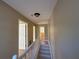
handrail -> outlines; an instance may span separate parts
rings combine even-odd
[[[40,43],[38,38],[36,41],[31,44],[28,48],[29,49],[26,49],[24,53],[20,56],[19,55],[18,59],[27,59],[25,58],[31,59],[35,59],[37,57],[35,56],[38,52]],[[32,56],[29,56],[30,55]]]
[[[22,59],[22,57],[24,57],[26,53],[30,50],[31,46],[32,48],[35,42],[34,42],[27,48],[29,49],[26,49],[24,53],[20,56],[19,55],[18,59]]]
[[[50,49],[51,59],[55,59],[55,52],[54,45],[55,47],[55,42],[53,40],[53,47],[52,49],[52,44],[50,39],[48,39],[49,47]]]
[[[53,59],[51,48],[51,44],[49,38],[48,41],[50,51],[51,59]]]

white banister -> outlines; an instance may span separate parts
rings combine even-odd
[[[53,59],[52,50],[50,40],[48,38],[48,42],[50,50],[51,59]]]
[[[19,57],[17,58],[20,59],[36,59],[37,57],[37,55],[39,50],[40,42],[38,38],[37,40],[30,45],[28,49],[26,49],[24,53]]]

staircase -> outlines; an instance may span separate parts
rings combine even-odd
[[[48,40],[43,40],[45,41],[41,41],[39,52],[38,57],[37,59],[51,59],[50,51],[48,43]]]
[[[48,40],[40,41],[41,40],[37,40],[31,44],[28,49],[26,49],[24,53],[20,56],[19,55],[18,59],[53,59],[51,57],[50,50],[48,42]],[[15,59],[17,59],[16,57]],[[38,53],[38,51],[39,51],[39,52]]]

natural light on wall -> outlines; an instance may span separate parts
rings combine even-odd
[[[25,49],[25,24],[19,24],[19,49]]]
[[[19,50],[19,55],[21,55],[24,51],[27,47],[28,49],[28,24],[27,23],[20,20],[19,23],[19,45],[18,43],[19,47],[18,50],[19,48],[18,52]]]
[[[35,26],[33,26],[33,41],[35,41]]]
[[[44,40],[45,38],[45,29],[42,25],[40,28],[40,40]]]
[[[44,32],[44,27],[40,27],[40,32]]]

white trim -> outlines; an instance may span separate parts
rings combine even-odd
[[[37,59],[40,47],[40,41],[39,39],[39,44],[36,52],[35,59]]]
[[[52,51],[51,44],[48,38],[48,42],[50,51],[51,59],[53,59]]]

